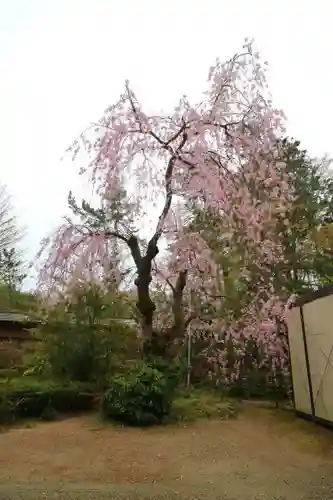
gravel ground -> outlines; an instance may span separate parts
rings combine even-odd
[[[25,500],[56,499],[61,500],[156,499],[287,500],[333,500],[333,433],[307,422],[296,419],[288,412],[278,412],[248,404],[238,419],[224,422],[218,421],[202,421],[182,428],[173,427],[144,430],[115,428],[111,426],[103,426],[92,416],[75,418],[55,423],[39,424],[34,428],[15,429],[0,435],[0,500]]]
[[[108,500],[112,499],[119,500],[149,500],[206,500],[210,499],[215,500],[288,500],[293,497],[286,494],[277,492],[273,493],[269,493],[266,491],[257,492],[249,491],[236,492],[237,486],[234,493],[227,493],[222,491],[222,488],[203,488],[199,490],[192,487],[182,487],[177,489],[156,487],[157,486],[145,487],[141,486],[133,488],[126,488],[119,486],[107,486],[99,487],[88,485],[68,485],[62,488],[56,487],[41,488],[41,486],[31,487],[27,485],[22,487],[11,488],[5,487],[0,490],[1,500]],[[317,485],[298,496],[298,500],[332,500],[333,496],[333,488],[322,486],[319,492]]]

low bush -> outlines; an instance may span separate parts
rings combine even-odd
[[[165,416],[169,414],[174,396],[175,386],[175,381],[159,370],[149,364],[142,362],[138,362],[129,374],[117,376],[112,379],[108,388],[102,400],[102,414],[106,418],[122,422],[126,424],[143,426],[148,425],[153,425],[161,422]]]
[[[192,421],[201,418],[210,418],[227,419],[236,417],[238,414],[241,406],[235,400],[231,400],[223,397],[214,391],[195,389],[178,392],[175,398],[170,416],[167,422]]]
[[[44,421],[53,421],[57,419],[58,415],[57,411],[54,408],[51,403],[45,407],[41,415],[40,414],[40,419]]]
[[[167,378],[169,383],[171,387],[175,388],[180,385],[183,381],[187,372],[187,364],[181,359],[175,359],[173,362],[167,361],[162,358],[158,357],[153,357],[148,362],[149,366],[156,369],[160,372]]]
[[[216,386],[218,391],[225,395],[233,398],[248,399],[266,400],[279,402],[288,399],[290,394],[290,386],[284,381],[277,385],[274,381],[267,381],[267,375],[259,373],[252,373],[245,377],[229,384],[225,384],[221,382]]]
[[[13,367],[5,369],[0,369],[0,379],[12,378],[19,377],[24,374],[25,368],[24,366],[13,366]]]
[[[96,398],[93,391],[93,388],[76,384],[69,384],[45,380],[32,379],[31,377],[21,377],[21,378],[9,380],[0,387],[0,401],[3,401],[3,405],[10,409],[11,419],[30,417],[28,418],[38,418],[56,412],[62,413],[88,410],[92,409],[95,405]]]
[[[7,396],[7,395],[4,391],[0,396],[0,425],[8,424],[14,421],[14,409],[13,405]]]

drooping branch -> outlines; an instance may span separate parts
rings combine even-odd
[[[215,233],[225,231],[217,236],[211,249],[203,241],[206,232],[201,228],[185,232],[186,221],[174,232],[175,250],[171,250],[172,269],[178,279],[169,284],[172,291],[174,324],[168,331],[169,337],[184,330],[193,317],[192,312],[185,320],[183,308],[184,286],[196,292],[199,304],[205,288],[215,297],[216,264],[218,247],[230,242],[230,255],[236,250],[241,284],[248,279],[248,274],[281,261],[281,250],[275,235],[276,213],[285,222],[288,217],[288,179],[281,180],[276,174],[276,163],[272,155],[266,154],[275,150],[276,137],[280,132],[282,114],[266,98],[266,83],[265,72],[250,44],[246,42],[243,53],[224,63],[218,60],[211,68],[208,75],[209,87],[202,102],[194,105],[184,96],[169,116],[147,116],[128,84],[117,102],[106,110],[102,118],[91,128],[92,138],[85,132],[72,146],[74,157],[82,148],[89,153],[89,165],[81,171],[89,173],[101,202],[100,210],[91,210],[85,225],[81,225],[82,232],[65,228],[51,249],[50,268],[63,267],[63,271],[48,273],[49,281],[59,276],[74,274],[79,269],[94,269],[109,256],[105,239],[117,238],[128,246],[136,268],[137,305],[142,317],[142,331],[146,339],[153,339],[153,317],[155,306],[150,295],[153,261],[159,251],[158,246],[163,233],[176,189],[184,204],[192,203],[206,214],[210,214],[217,220]],[[163,205],[153,234],[144,252],[134,227],[149,196],[156,193],[162,183],[164,191]],[[138,181],[137,189],[133,196],[121,195],[121,183],[134,178]],[[266,279],[255,287],[264,289],[271,294],[270,280]],[[257,306],[253,310],[253,319],[258,310]],[[115,216],[112,221],[112,209]]]

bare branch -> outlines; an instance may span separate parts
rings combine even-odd
[[[149,244],[156,245],[158,240],[162,234],[164,223],[170,209],[172,200],[173,193],[172,188],[172,179],[174,164],[175,160],[178,159],[179,155],[187,140],[186,126],[184,122],[181,132],[183,135],[181,142],[173,156],[170,158],[165,174],[165,189],[166,193],[165,202],[161,213],[159,217],[155,233],[151,240],[150,240]]]
[[[168,285],[174,294],[175,291],[175,288],[171,281],[159,270],[157,264],[155,260],[154,262],[153,260],[154,270],[156,274],[161,276],[163,279]]]
[[[73,226],[77,232],[78,232],[84,236],[89,236],[91,237],[104,235],[106,239],[114,237],[123,241],[127,244],[129,245],[129,241],[131,237],[127,238],[119,232],[107,230],[108,231],[91,231],[87,228],[84,226],[81,227],[73,223],[73,221],[67,216],[63,217],[69,225],[69,226]],[[86,233],[84,230],[82,229],[86,229]]]

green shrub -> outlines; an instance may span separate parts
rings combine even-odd
[[[42,421],[52,421],[56,420],[58,415],[56,410],[54,408],[51,403],[45,407],[40,417]]]
[[[13,367],[5,369],[0,369],[0,379],[13,378],[21,376],[24,372],[24,366],[13,366]]]
[[[121,364],[132,357],[138,357],[139,349],[139,343],[136,329],[124,322],[115,320],[112,315],[118,310],[113,307],[107,307],[105,303],[107,299],[98,288],[92,287],[91,289],[78,291],[69,299],[59,303],[53,308],[48,311],[46,320],[40,328],[38,333],[44,345],[44,356],[52,376],[68,378],[75,381],[88,382],[96,382],[103,386],[106,377],[117,372]]]
[[[12,402],[10,400],[7,396],[6,392],[4,390],[3,393],[0,393],[0,425],[7,424],[11,423],[14,419],[14,410]]]
[[[170,379],[160,371],[147,363],[141,362],[136,364],[133,370],[128,375],[117,376],[113,378],[108,389],[105,393],[102,402],[102,412],[104,417],[122,422],[131,425],[152,425],[161,422],[164,416],[170,412],[175,386],[174,381]]]
[[[233,397],[241,399],[252,399],[278,401],[287,400],[290,392],[290,385],[288,384],[288,380],[284,379],[277,384],[275,381],[271,380],[267,377],[267,373],[257,370],[259,371],[253,371],[232,383],[226,384],[221,382],[217,385],[217,389],[224,394],[230,397]]]
[[[24,376],[41,376],[50,372],[50,364],[48,359],[44,352],[43,354],[38,352],[31,356],[29,358],[26,363],[25,368],[22,374]]]
[[[7,341],[9,342],[4,342],[0,343],[0,369],[8,369],[16,365],[22,365],[23,357],[22,350],[16,346],[14,342]]]
[[[184,363],[182,359],[176,359],[171,363],[159,357],[153,357],[147,361],[150,367],[156,369],[160,372],[167,378],[171,388],[172,387],[175,388],[181,384],[187,372],[187,363]]]
[[[31,379],[31,377],[20,377],[22,378],[9,380],[7,384],[0,388],[0,398],[5,398],[11,409],[12,418],[22,418],[26,417],[33,418],[38,418],[46,415],[50,413],[50,409],[55,412],[63,413],[80,411],[92,409],[95,405],[95,396],[92,388],[76,384],[57,383],[52,381]]]
[[[194,421],[200,418],[213,418],[224,419],[234,418],[238,414],[240,407],[236,401],[222,397],[214,391],[195,389],[190,390],[192,391],[183,391],[178,393],[174,401],[169,421]]]

